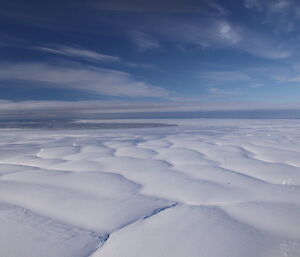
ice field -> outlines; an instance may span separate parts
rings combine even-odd
[[[242,120],[182,119],[178,120],[156,120],[155,123],[177,124],[177,126],[128,128],[84,129],[0,129],[0,257],[197,257],[300,257],[300,120]]]

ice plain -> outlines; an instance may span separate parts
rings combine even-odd
[[[78,130],[22,129],[0,129],[0,257],[184,257],[300,257],[300,120],[244,120],[182,119],[178,120],[155,120],[155,123],[179,124],[173,127],[149,127],[122,129],[82,129]]]

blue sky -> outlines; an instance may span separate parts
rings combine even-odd
[[[98,0],[72,1],[2,0],[0,14],[0,107],[3,118],[18,113],[44,115],[54,117],[66,112],[91,113],[118,112],[236,110],[243,109],[300,109],[300,74],[299,43],[300,5],[299,1],[285,0],[230,0],[224,1],[194,0],[139,0]]]

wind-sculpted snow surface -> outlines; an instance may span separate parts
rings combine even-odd
[[[162,122],[179,126],[119,129],[61,130],[14,129],[0,129],[0,257],[184,257],[300,257],[300,120],[202,120],[166,120]],[[148,122],[160,124],[158,120]]]

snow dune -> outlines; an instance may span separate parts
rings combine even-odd
[[[202,120],[164,120],[163,123],[178,124],[177,127],[160,127],[120,129],[67,130],[0,129],[0,257],[165,257],[254,257],[300,257],[300,120]]]

